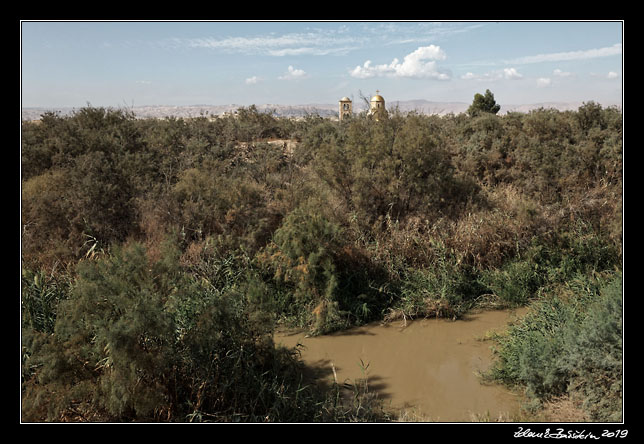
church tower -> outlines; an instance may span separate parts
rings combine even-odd
[[[339,120],[341,121],[348,117],[352,116],[352,102],[348,97],[344,97],[340,99],[339,104]]]
[[[383,97],[379,95],[379,91],[375,91],[378,93],[370,99],[370,108],[367,115],[373,117],[377,121],[388,118],[387,112],[385,106],[385,101]]]

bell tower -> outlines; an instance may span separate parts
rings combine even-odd
[[[352,114],[352,102],[348,97],[344,97],[339,100],[339,120],[341,121],[351,116]]]

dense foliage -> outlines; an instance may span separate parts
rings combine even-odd
[[[621,274],[610,279],[603,277],[593,279],[577,278],[558,289],[552,298],[539,300],[523,321],[511,327],[505,336],[499,338],[500,348],[499,359],[490,374],[493,378],[513,384],[525,384],[534,404],[569,393],[580,402],[593,421],[603,421],[618,422],[622,420],[622,304]]]
[[[547,109],[497,116],[495,111],[439,117],[393,111],[388,119],[377,122],[360,115],[340,123],[314,116],[296,121],[242,107],[234,117],[140,120],[127,111],[87,107],[66,118],[52,112],[22,126],[22,406],[24,420],[173,421],[328,421],[384,418],[378,409],[348,408],[303,382],[297,356],[272,344],[272,331],[279,324],[303,326],[316,335],[376,320],[433,316],[458,317],[475,305],[501,306],[554,303],[562,288],[578,280],[607,279],[621,270],[622,112],[590,102],[571,113]],[[614,326],[619,292],[614,285],[605,291],[588,291],[582,305],[572,295],[566,309],[580,322],[561,322],[559,345],[569,358],[538,368],[511,370],[527,349],[507,349],[497,373],[502,380],[526,384],[537,398],[570,390],[588,401],[617,390],[618,368],[591,361],[573,369],[576,357],[603,340],[602,325],[610,339],[604,362],[617,363]],[[601,376],[604,385],[590,383]]]
[[[479,115],[482,113],[488,113],[497,114],[500,110],[501,106],[497,104],[491,91],[487,89],[484,95],[479,93],[475,94],[473,102],[468,109],[467,112],[470,116],[474,116]]]

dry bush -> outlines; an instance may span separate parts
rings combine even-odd
[[[592,420],[587,413],[581,408],[580,403],[573,400],[568,396],[563,396],[544,403],[543,408],[539,415],[543,420],[545,422],[588,422]]]
[[[139,199],[136,204],[137,208],[139,230],[141,234],[141,241],[147,253],[148,258],[152,261],[156,261],[160,259],[161,255],[161,246],[169,231],[171,226],[168,209],[161,205],[157,200]]]
[[[564,208],[564,215],[563,219],[573,222],[578,221],[584,221],[590,223],[596,231],[606,236],[610,241],[621,249],[622,243],[622,219],[623,215],[622,210],[623,202],[621,186],[610,186],[602,183],[594,187],[577,191],[571,194],[566,200]]]
[[[440,231],[446,245],[459,253],[465,261],[479,269],[488,269],[500,266],[504,262],[516,255],[520,249],[529,243],[531,238],[547,229],[548,225],[544,219],[543,211],[539,204],[511,185],[499,185],[495,187],[484,189],[485,198],[488,203],[485,207],[474,208],[461,218],[454,221],[444,221]]]
[[[372,229],[376,240],[368,250],[373,261],[384,266],[392,276],[396,276],[399,270],[409,266],[418,267],[429,265],[434,257],[433,250],[433,241],[435,233],[432,233],[432,226],[428,221],[415,217],[408,218],[403,222],[393,221],[389,216],[378,220]]]

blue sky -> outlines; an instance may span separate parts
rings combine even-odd
[[[22,21],[21,26],[21,86],[23,107],[79,107],[87,105],[115,107],[152,105],[299,104],[334,103],[342,96],[352,97],[355,101],[378,90],[389,101],[419,99],[444,102],[471,102],[475,94],[490,88],[499,104],[518,104],[595,101],[605,105],[621,105],[623,80],[623,21],[571,22],[494,22],[488,21],[410,22],[406,21],[252,22],[72,22]]]

